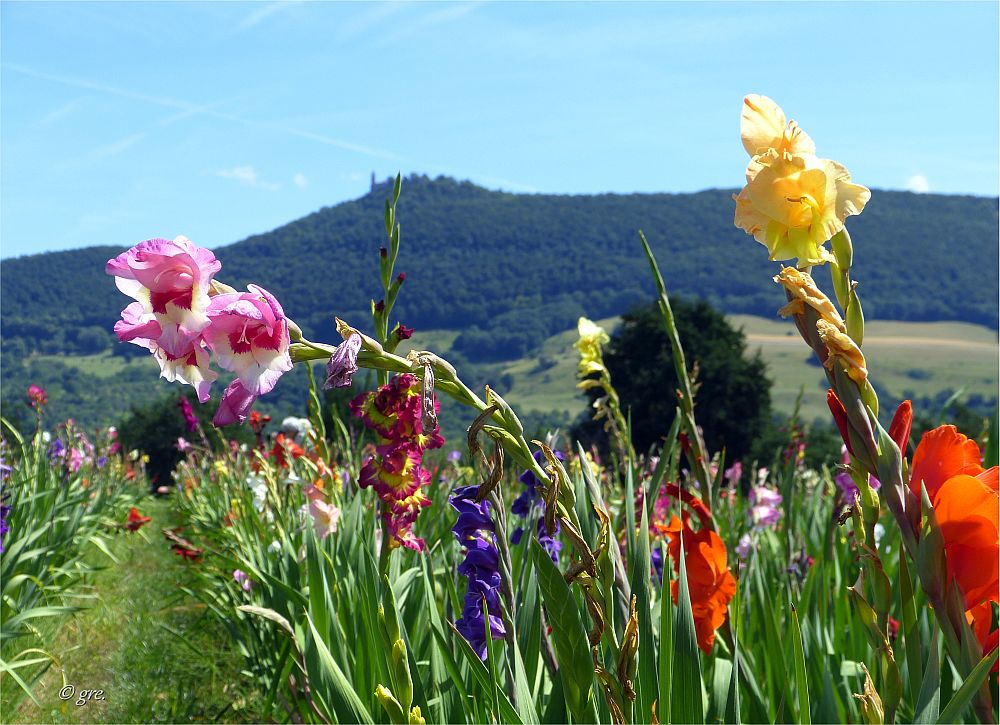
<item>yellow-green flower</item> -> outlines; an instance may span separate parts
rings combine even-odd
[[[578,323],[579,338],[574,347],[580,352],[581,358],[579,365],[579,377],[585,377],[594,373],[601,373],[606,369],[603,363],[602,346],[611,340],[604,329],[585,317],[580,317]]]

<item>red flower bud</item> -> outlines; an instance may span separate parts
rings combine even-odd
[[[894,415],[889,428],[889,435],[898,446],[903,456],[906,456],[908,441],[910,434],[913,416],[912,409],[912,405],[910,400],[904,400],[897,409]]]
[[[853,455],[854,453],[851,445],[848,429],[849,424],[846,410],[843,404],[839,399],[833,389],[828,389],[827,396],[827,403],[842,438],[849,452]]]

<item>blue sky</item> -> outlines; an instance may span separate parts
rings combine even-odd
[[[204,247],[229,243],[366,192],[371,172],[446,174],[511,191],[562,193],[685,191],[741,185],[745,160],[738,133],[741,98],[750,91],[770,95],[816,139],[821,154],[846,164],[856,181],[874,188],[998,195],[998,3],[479,3],[9,2],[0,3],[0,257],[102,244],[126,247],[149,237],[185,235]]]

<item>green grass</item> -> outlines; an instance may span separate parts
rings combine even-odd
[[[92,606],[69,621],[58,634],[53,652],[62,654],[60,669],[53,666],[34,690],[41,707],[27,699],[15,713],[4,713],[4,722],[38,723],[133,722],[243,722],[260,720],[253,706],[257,694],[246,677],[240,674],[243,664],[242,656],[230,647],[226,633],[215,618],[205,616],[202,606],[179,589],[194,584],[193,565],[174,555],[160,533],[160,527],[177,525],[168,500],[145,500],[140,510],[154,519],[138,535],[121,534],[111,548],[121,563],[104,569],[94,578],[93,591],[99,596]],[[64,702],[58,695],[65,682],[79,690],[103,690],[105,698],[77,706],[75,698]]]

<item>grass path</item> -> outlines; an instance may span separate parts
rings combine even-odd
[[[226,632],[211,618],[205,618],[203,608],[180,588],[194,585],[193,565],[174,555],[160,533],[162,527],[176,525],[169,500],[146,500],[139,510],[153,519],[139,534],[117,536],[112,549],[120,563],[115,564],[95,550],[91,556],[109,566],[94,577],[93,585],[96,601],[62,626],[52,651],[63,654],[61,671],[53,666],[35,689],[40,707],[27,699],[16,713],[4,715],[4,722],[57,723],[258,722],[260,718],[252,707],[256,696],[247,678],[241,674],[242,656],[230,646]],[[76,705],[83,690],[103,690],[103,698]],[[59,697],[65,683],[74,687],[77,695],[66,701]]]

